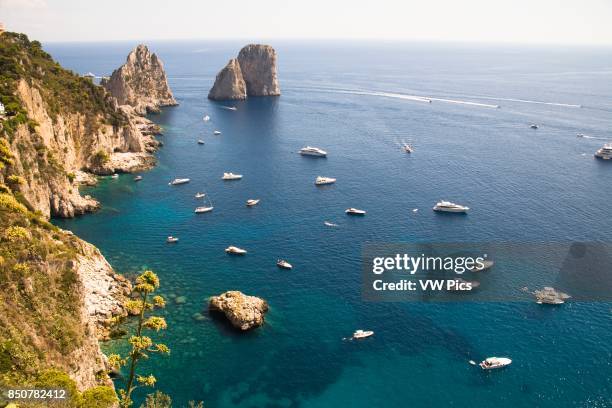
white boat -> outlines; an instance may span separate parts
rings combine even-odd
[[[239,255],[243,255],[247,253],[247,251],[238,247],[234,246],[230,246],[225,249],[225,253]]]
[[[506,367],[512,363],[511,359],[503,357],[490,357],[479,363],[480,367],[485,370],[489,370],[494,369]]]
[[[247,206],[250,207],[254,206],[258,204],[260,200],[258,199],[248,199],[246,203]]]
[[[179,238],[177,237],[172,236],[168,236],[166,242],[169,243],[175,243],[179,241]]]
[[[208,122],[210,120],[210,116],[206,115],[203,117],[203,121],[206,122]]]
[[[204,140],[200,139],[196,142],[200,145],[204,145],[205,144]]]
[[[612,143],[607,143],[595,153],[595,157],[598,158],[605,160],[609,160],[612,159]]]
[[[110,177],[113,179],[118,179],[119,177],[119,175],[118,174],[114,174]]]
[[[288,262],[287,261],[282,259],[278,259],[277,262],[277,266],[283,269],[292,269],[292,265]]]
[[[140,176],[135,176],[134,179],[134,181],[139,181],[143,180],[143,177],[139,175]]]
[[[473,267],[467,269],[471,272],[479,272],[487,270],[493,267],[494,265],[494,261],[490,260],[483,260],[480,267],[478,264]]]
[[[414,151],[414,147],[410,144],[406,143],[404,143],[402,147],[403,147],[403,150],[407,153],[412,153]]]
[[[197,199],[203,198],[207,195],[204,193],[199,192],[197,193],[196,193],[194,197]]]
[[[530,127],[532,129],[537,129],[540,127],[536,124],[531,124]]]
[[[194,212],[198,214],[203,213],[211,212],[214,208],[213,206],[201,206],[195,208]]]
[[[216,130],[212,132],[214,133],[212,134],[217,135],[221,135],[221,131],[217,130]]]
[[[444,212],[459,213],[466,213],[469,211],[469,207],[464,206],[454,203],[447,201],[439,201],[433,208],[434,211]]]
[[[577,136],[577,138],[584,138],[585,136],[584,134],[580,133],[578,133]]]
[[[318,176],[315,181],[315,184],[318,185],[323,185],[332,184],[336,182],[336,178],[326,177]]]
[[[361,339],[369,337],[375,334],[374,333],[373,331],[365,331],[360,329],[355,331],[352,337],[354,339]]]
[[[321,157],[325,157],[327,156],[327,152],[321,149],[316,147],[307,146],[300,149],[299,153],[302,155],[309,156]]]
[[[243,175],[231,173],[232,172],[225,172],[223,175],[222,180],[238,180],[242,179]]]
[[[324,221],[324,225],[328,226],[329,227],[338,227],[338,224],[333,223],[328,221]]]
[[[237,109],[237,107],[233,106],[221,106],[221,108],[229,110],[236,111]]]
[[[345,213],[349,215],[365,215],[367,211],[354,208],[349,208],[345,210]]]
[[[171,185],[176,185],[185,184],[190,182],[190,179],[188,178],[178,178],[173,180],[168,184]]]

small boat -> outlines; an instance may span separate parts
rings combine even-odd
[[[433,208],[434,211],[442,212],[461,213],[466,213],[469,211],[469,207],[464,206],[447,201],[439,201]]]
[[[277,262],[277,266],[283,269],[292,269],[292,265],[288,262],[287,261],[282,259],[278,259]]]
[[[327,152],[321,149],[316,147],[307,146],[300,149],[299,153],[302,155],[306,156],[325,157],[327,156]]]
[[[205,144],[204,140],[200,139],[196,142],[200,145],[204,145]]]
[[[203,117],[203,121],[206,122],[208,122],[210,120],[210,116],[206,115]]]
[[[236,111],[237,109],[237,107],[233,106],[221,106],[221,108],[229,110]]]
[[[194,197],[197,199],[203,198],[207,195],[204,193],[199,192],[197,193],[196,193]]]
[[[176,185],[185,184],[190,182],[190,179],[188,178],[178,178],[173,180],[168,184],[171,185]]]
[[[247,206],[250,207],[254,206],[258,204],[260,200],[258,199],[248,199],[246,203]]]
[[[329,227],[338,227],[338,224],[333,223],[328,221],[324,221],[324,225],[328,226]]]
[[[479,363],[480,367],[485,370],[489,370],[494,369],[506,367],[512,363],[511,359],[503,357],[489,357]]]
[[[217,130],[216,130],[212,132],[214,133],[212,134],[217,135],[221,135],[221,131]]]
[[[349,208],[345,210],[345,213],[349,215],[365,215],[367,211],[354,208]]]
[[[223,175],[222,180],[238,180],[242,179],[243,175],[231,173],[232,172],[225,172]]]
[[[211,212],[214,208],[213,206],[201,206],[195,208],[194,212],[198,214],[201,213]]]
[[[536,124],[531,124],[530,127],[532,129],[537,129],[540,127]]]
[[[225,249],[225,253],[239,255],[243,255],[247,253],[247,251],[238,247],[234,246],[230,246]]]
[[[578,133],[577,136],[577,138],[583,138],[586,136],[582,133]]]
[[[352,339],[363,339],[371,336],[375,334],[374,333],[373,331],[365,331],[360,329],[355,331],[352,337]]]
[[[315,184],[318,185],[325,185],[332,184],[336,182],[336,178],[326,177],[318,176],[315,181]]]
[[[414,147],[410,144],[406,143],[404,143],[402,147],[403,147],[403,150],[407,153],[412,153],[414,151]]]
[[[595,157],[604,160],[608,160],[612,159],[612,143],[607,143],[595,153]]]
[[[481,265],[476,265],[473,267],[467,269],[471,272],[479,272],[487,270],[493,267],[494,265],[494,261],[490,260],[485,260],[483,261],[482,261]]]
[[[119,175],[118,174],[114,174],[110,177],[113,179],[118,179],[119,177]]]
[[[168,236],[166,240],[167,243],[176,243],[180,240],[178,239],[180,238],[172,236]]]
[[[137,182],[138,181],[144,180],[143,179],[143,177],[139,175],[140,176],[135,176],[133,180]]]

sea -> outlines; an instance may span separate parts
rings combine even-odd
[[[529,296],[523,301],[471,301],[465,296],[449,302],[368,301],[362,294],[363,250],[372,243],[383,244],[458,242],[571,244],[578,242],[612,242],[612,163],[594,159],[593,153],[612,138],[612,51],[608,48],[447,43],[304,41],[270,41],[277,51],[281,96],[226,103],[206,99],[216,74],[247,41],[146,41],[164,62],[170,86],[179,104],[149,117],[163,127],[157,166],[136,183],[131,175],[101,179],[97,187],[82,189],[102,202],[102,209],[94,214],[52,222],[96,245],[116,270],[131,277],[148,268],[158,273],[167,307],[159,313],[167,319],[168,329],[152,336],[170,347],[170,356],[151,356],[138,371],[156,376],[156,389],[170,395],[177,408],[191,401],[203,401],[207,408],[252,407],[512,407],[612,407],[612,307],[611,302],[571,301],[559,307],[537,305]],[[108,75],[123,62],[136,42],[48,44],[44,47],[61,65],[81,74]],[[271,306],[263,327],[242,334],[206,312],[207,298],[232,289],[264,298]],[[493,268],[485,273],[500,284],[511,282],[514,289],[553,281],[553,277],[536,267],[522,271],[518,281],[514,269]],[[446,216],[432,212],[433,205],[442,198],[471,207],[467,216]],[[490,356],[509,357],[514,362],[503,370],[484,371],[470,363]],[[194,214],[196,192],[205,192],[214,206],[212,213]],[[300,157],[298,150],[307,145],[326,149],[327,159]],[[127,351],[126,337],[103,344],[106,353]],[[373,330],[375,335],[362,341],[346,341],[356,329]],[[228,256],[223,250],[231,244],[249,250],[245,257]],[[317,175],[337,178],[336,184],[320,188],[313,184]],[[343,212],[348,206],[368,210],[365,217],[349,217]],[[241,181],[222,182],[223,172],[244,174]],[[139,388],[134,395],[138,405],[152,389]],[[191,178],[189,185],[168,186],[172,178]],[[278,257],[293,263],[292,271],[277,268]],[[403,142],[415,146],[412,155],[402,151]],[[252,197],[262,200],[250,209],[244,203]],[[166,244],[169,234],[180,238],[178,244]]]

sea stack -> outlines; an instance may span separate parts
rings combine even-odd
[[[168,85],[162,61],[155,54],[150,52],[147,46],[140,44],[128,55],[126,63],[112,73],[110,78],[104,78],[100,84],[116,99],[119,105],[130,105],[137,114],[143,115],[149,112],[159,112],[160,107],[178,105]]]
[[[220,71],[208,96],[211,100],[238,100],[245,99],[249,96],[280,96],[280,88],[277,76],[277,55],[275,49],[268,45],[256,44],[251,44],[242,48],[239,53],[238,58],[230,60],[227,66]],[[246,92],[242,92],[245,87]]]
[[[268,305],[266,301],[258,297],[246,295],[239,291],[228,291],[218,296],[214,296],[209,299],[208,307],[210,312],[222,312],[234,327],[243,331],[249,330],[263,325],[264,321],[264,316],[268,309]]]

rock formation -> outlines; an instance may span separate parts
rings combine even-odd
[[[276,51],[270,45],[251,44],[242,48],[239,53],[238,58],[230,60],[227,66],[220,71],[211,90],[208,95],[209,99],[218,100],[229,100],[246,99],[247,96],[280,96],[280,88],[277,76],[277,58]]]
[[[228,291],[218,296],[214,296],[209,299],[209,311],[214,312],[219,312],[223,313],[233,326],[244,331],[260,326],[264,323],[264,316],[268,309],[268,305],[266,301],[258,297],[246,295],[239,291]]]
[[[215,82],[209,93],[208,98],[215,100],[243,100],[247,98],[246,85],[241,70],[240,66],[237,59],[231,59],[226,66],[217,74]]]
[[[116,98],[119,105],[127,105],[132,106],[137,114],[143,115],[149,112],[158,112],[160,107],[178,105],[168,85],[162,61],[144,45],[140,44],[128,55],[126,63],[112,73],[110,78],[102,80],[101,84],[112,96]]]

